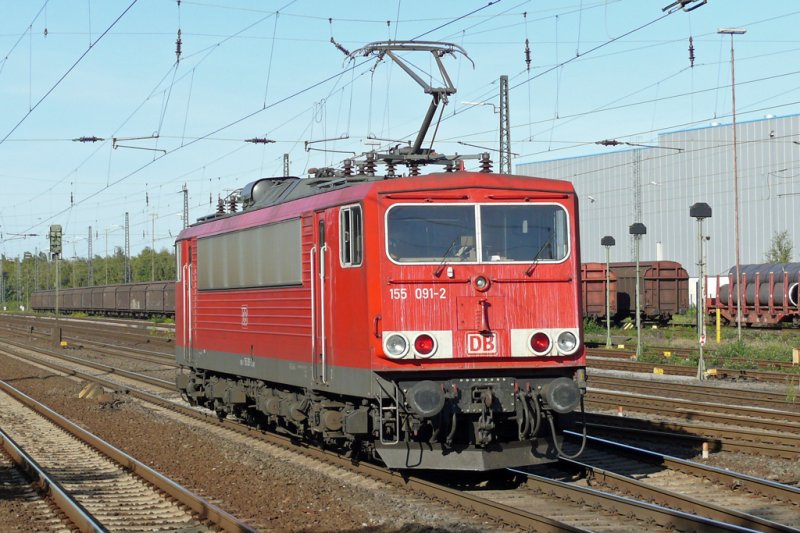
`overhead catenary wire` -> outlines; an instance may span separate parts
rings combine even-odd
[[[717,91],[721,88],[730,88],[730,85],[717,86],[700,89],[627,103],[616,106],[609,106],[609,104],[621,101],[633,95],[653,87],[657,83],[661,83],[687,70],[688,66],[652,84],[636,90],[599,107],[590,110],[577,112],[560,116],[560,120],[573,119],[599,113],[622,110],[642,105],[652,104],[658,102]],[[750,80],[737,81],[737,86],[744,86],[755,83],[771,81],[785,77],[800,75],[800,70],[788,72]],[[548,117],[529,124],[525,123],[512,125],[512,129],[531,125],[551,123],[552,119]],[[460,134],[459,138],[489,133],[495,130],[483,130],[475,132],[465,132]],[[658,127],[647,131],[659,131]],[[716,112],[710,119],[717,118]],[[699,121],[710,120],[706,118]]]
[[[20,34],[18,38],[8,51],[4,55],[0,63],[0,75],[2,75],[3,70],[7,61],[8,61],[9,57],[20,44],[26,35],[30,35],[33,25],[43,12],[46,13],[46,7],[49,1],[50,0],[45,0],[43,4],[34,16],[30,23],[27,25],[25,30]]]
[[[61,83],[75,68],[86,56],[130,10],[139,0],[133,0],[125,9],[97,39],[89,45],[89,46],[66,71],[62,75],[29,110],[19,121],[0,141],[1,146],[34,111]]]
[[[358,73],[358,71],[354,70],[350,70],[351,76],[348,77],[351,78],[355,78],[355,77]],[[214,139],[218,136],[210,136],[205,138],[207,139],[205,140],[216,140]],[[352,113],[348,113],[348,121],[352,118]],[[352,87],[352,86],[351,85],[350,90],[351,98],[353,94]],[[563,115],[559,121],[563,121],[564,117],[567,115]],[[522,114],[517,114],[518,117],[522,117]],[[554,139],[553,139],[554,144],[558,140]],[[539,72],[539,69],[538,69],[533,72]],[[463,35],[463,33],[459,33],[459,35]],[[192,138],[196,138],[196,136],[192,136]],[[528,123],[532,122],[529,119]],[[650,124],[651,128],[654,125]],[[194,113],[194,109],[192,109],[193,114]],[[531,85],[532,84],[529,84],[529,89]],[[347,130],[350,130],[349,126]],[[166,136],[163,138],[166,139]],[[737,60],[738,62],[738,57]],[[187,115],[188,117],[188,112]],[[185,129],[184,132],[185,134]]]
[[[275,11],[275,18],[273,28],[272,38],[267,68],[267,72],[265,84],[263,106],[266,107],[271,76],[274,52],[275,50],[277,29],[280,13]]]
[[[188,142],[181,146],[170,150],[166,150],[164,155],[156,157],[152,160],[141,165],[130,172],[113,181],[108,182],[106,186],[97,190],[79,201],[76,205],[84,202],[95,197],[104,191],[130,178],[164,157],[176,151],[184,148],[249,119],[272,107],[279,105],[339,77],[345,72],[350,69],[354,69],[364,65],[369,60],[366,60],[353,65],[344,71],[327,77],[322,80],[304,88],[276,101],[264,108],[253,111]],[[50,221],[72,208],[68,207],[53,214],[41,223],[45,223]],[[484,7],[472,11],[477,12],[500,1],[496,0]],[[251,23],[248,28],[254,26]]]
[[[173,67],[170,66],[148,95],[134,109],[113,132],[109,137],[115,137],[134,117],[145,105],[148,101],[158,94],[158,89],[173,71]],[[184,62],[190,57],[201,56],[195,65],[191,72],[193,82],[194,71],[197,67],[210,57],[221,45],[230,40],[231,36],[229,34],[225,39],[190,56],[184,57]],[[256,25],[268,19],[269,15],[251,24],[246,26],[233,34],[234,36],[252,28]],[[80,168],[93,158],[96,153],[103,147],[99,145],[96,150],[84,159],[75,169]],[[111,162],[112,150],[109,153],[107,180],[106,187],[110,187]],[[60,180],[45,192],[51,192],[55,186],[64,181],[65,177]],[[292,0],[283,7],[289,6],[297,0]],[[178,82],[185,77],[188,73],[178,78]],[[188,102],[187,105],[187,117],[184,121],[188,120]]]
[[[633,138],[642,135],[650,134],[662,131],[668,131],[691,127],[700,124],[706,124],[710,121],[720,118],[725,118],[731,115],[723,115],[719,117],[715,116],[710,116],[694,120],[662,126],[655,130],[642,130],[635,132],[618,135],[611,135],[612,138],[620,139],[623,138]],[[739,112],[737,109],[737,114],[762,113],[765,111],[773,111],[779,108],[800,105],[800,100],[793,100],[795,101],[786,102],[756,109],[753,109],[748,112]],[[596,143],[594,141],[576,143],[552,150],[553,152],[575,148]],[[531,157],[545,153],[550,152],[550,150],[521,154],[521,157]]]
[[[627,31],[591,48],[579,55],[570,58],[562,62],[558,62],[553,66],[544,70],[538,74],[527,76],[525,80],[509,87],[509,91],[517,88],[523,85],[531,83],[533,80],[543,76],[548,73],[555,71],[567,64],[572,62],[621,39],[627,36],[639,31],[656,23],[671,15],[673,12],[669,12]],[[443,118],[443,122],[454,117],[452,115]],[[489,99],[484,98],[480,100],[481,104]]]

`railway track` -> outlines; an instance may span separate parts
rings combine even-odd
[[[27,471],[35,472],[40,482],[72,524],[85,531],[168,529],[202,531],[208,530],[253,531],[250,527],[208,502],[78,426],[4,382],[0,381],[0,424],[3,428],[2,437],[6,448]]]
[[[7,329],[47,338],[56,338],[56,330],[60,331],[59,340],[69,338],[81,342],[87,339],[92,339],[95,343],[99,339],[105,339],[110,342],[123,342],[127,348],[146,346],[151,351],[159,351],[163,353],[174,352],[174,325],[158,325],[128,321],[86,320],[88,319],[58,317],[36,317],[8,315],[3,315],[3,323]]]
[[[736,357],[718,356],[715,350],[711,349],[704,352],[704,357],[707,362],[719,361],[720,365],[755,366],[759,369],[786,370],[796,369],[798,367],[790,361],[781,361],[769,359],[752,359]],[[587,355],[598,358],[619,359],[631,359],[635,357],[635,349],[624,349],[599,347],[595,342],[587,348]],[[666,360],[673,357],[680,358],[689,358],[698,354],[698,348],[681,348],[648,346],[646,353],[663,357]],[[727,372],[735,372],[739,369],[723,368]],[[668,358],[665,353],[670,354]]]
[[[733,524],[688,513],[586,486],[579,486],[575,483],[560,481],[521,470],[511,470],[523,482],[514,489],[466,489],[467,493],[474,494],[503,506],[523,508],[549,516],[571,527],[570,531],[718,531],[743,531],[740,527]]]
[[[785,415],[765,409],[758,410],[751,407],[736,407],[723,404],[705,402],[701,405],[692,401],[666,398],[671,389],[660,392],[660,396],[653,396],[653,383],[640,385],[639,390],[649,394],[641,395],[597,389],[597,382],[592,378],[592,391],[586,403],[592,409],[606,412],[621,409],[657,417],[656,422],[625,418],[608,417],[602,414],[590,414],[588,419],[594,431],[605,434],[631,428],[630,433],[646,440],[665,439],[693,447],[700,447],[704,441],[715,451],[733,451],[795,459],[800,449],[800,416],[794,415],[793,423],[784,419],[793,417],[791,413]],[[169,375],[168,379],[143,375],[142,371],[132,373],[109,365],[66,354],[61,351],[45,350],[49,355],[79,364],[83,364],[101,372],[115,374],[133,379],[132,385],[139,381],[170,391],[175,398],[171,373],[161,372]],[[157,360],[161,368],[174,368],[174,363],[158,356],[137,356],[137,359]],[[126,354],[122,348],[104,348],[116,356],[126,358]]]
[[[630,446],[590,437],[588,447],[578,460],[561,459],[559,466],[567,466],[583,472],[590,486],[597,486],[613,490],[617,493],[653,502],[685,512],[699,514],[708,518],[760,531],[796,531],[800,526],[800,489],[793,487]],[[578,439],[579,435],[571,433],[571,438]]]
[[[44,532],[56,532],[67,531],[71,525],[62,512],[51,499],[48,499],[37,476],[29,474],[15,445],[0,431],[0,500],[14,507],[0,514],[0,520],[13,517],[13,521],[28,524],[32,530]],[[36,484],[31,482],[36,479]]]
[[[696,448],[705,443],[714,451],[731,451],[796,460],[800,454],[800,406],[773,392],[707,386],[593,374],[590,380],[590,392],[587,396],[587,403],[594,411],[586,417],[593,432],[611,435],[627,429],[631,436],[650,441],[670,441]],[[637,417],[629,418],[629,413],[647,413],[648,421]]]
[[[694,377],[697,372],[696,367],[683,366],[671,364],[655,364],[651,362],[643,362],[626,359],[610,358],[605,356],[587,355],[587,364],[588,368],[597,368],[607,370],[617,370],[641,373],[653,373],[654,368],[658,367],[663,375],[687,376]],[[772,372],[742,369],[717,368],[715,375],[709,377],[721,380],[746,381],[788,384],[800,382],[800,374],[780,372]]]
[[[794,435],[797,440],[791,441],[800,446],[800,413],[763,408],[717,403],[699,402],[691,400],[664,397],[659,390],[657,395],[613,391],[591,388],[587,398],[587,406],[600,410],[646,413],[671,419],[677,419],[687,422],[700,422],[723,425],[727,428],[749,428],[763,430],[763,437],[773,437],[772,443],[782,439],[782,434],[789,436]]]
[[[625,439],[664,445],[668,443],[673,446],[689,446],[698,449],[706,445],[710,452],[737,452],[755,456],[771,457],[796,460],[799,450],[792,444],[785,444],[784,442],[796,443],[796,436],[785,441],[771,435],[759,436],[756,430],[737,430],[725,427],[705,425],[690,425],[622,417],[592,413],[586,416],[586,425],[592,435],[605,436],[613,439],[623,434]],[[779,440],[778,443],[766,442],[762,440]]]
[[[721,386],[706,382],[685,383],[674,381],[661,381],[654,376],[618,377],[595,372],[590,375],[590,387],[594,388],[651,394],[655,392],[668,397],[709,402],[726,403],[735,410],[734,406],[761,407],[796,413],[800,412],[800,399],[791,400],[791,396],[785,391],[756,390],[750,389],[746,390]]]
[[[128,395],[213,426],[244,435],[247,440],[257,439],[271,443],[326,463],[332,463],[341,468],[383,481],[473,512],[478,512],[511,526],[542,531],[581,531],[587,529],[620,529],[620,524],[626,524],[630,531],[671,529],[680,523],[682,529],[718,528],[723,529],[736,529],[729,525],[640,502],[631,502],[621,497],[584,487],[575,487],[552,480],[527,481],[526,487],[537,487],[523,499],[527,504],[510,505],[497,500],[488,499],[478,494],[451,488],[419,478],[400,475],[377,466],[364,463],[354,464],[352,460],[332,452],[314,448],[299,448],[282,436],[258,432],[231,420],[222,421],[176,402],[173,386],[149,381],[146,388],[160,390],[150,392],[129,386],[128,382],[138,377],[104,370],[102,376],[77,369],[84,363],[69,359],[68,364],[52,362],[53,354],[40,360],[36,357],[36,364],[43,364],[58,372],[69,374],[84,380],[90,380],[110,389],[125,388]],[[528,506],[534,502],[549,501],[541,513],[531,512]],[[587,516],[592,517],[589,524],[585,521]]]
[[[786,416],[767,410],[756,410],[751,407],[737,407],[705,401],[701,405],[691,401],[683,401],[665,397],[672,391],[678,392],[673,386],[661,392],[665,384],[639,384],[638,390],[624,393],[598,389],[598,383],[593,377],[590,384],[593,388],[587,403],[590,408],[602,413],[620,409],[624,411],[641,413],[657,418],[656,423],[626,418],[619,419],[597,414],[590,415],[589,420],[595,430],[604,434],[626,427],[641,439],[666,439],[694,447],[706,442],[716,451],[735,451],[753,454],[764,454],[786,458],[796,458],[800,418],[794,417],[794,425],[786,420],[792,414]],[[119,358],[129,365],[131,358],[155,363],[159,366],[139,371],[130,377],[135,380],[148,381],[157,387],[172,388],[172,374],[165,370],[175,368],[174,363],[165,356],[137,353],[129,354],[127,349],[113,343],[99,342],[85,345],[101,344],[100,348],[91,349]],[[86,363],[98,371],[126,375],[119,367],[91,361]],[[80,363],[87,355],[75,353],[73,357],[60,351],[49,350],[50,355]],[[138,377],[139,374],[154,374],[152,378]],[[657,387],[659,391],[656,397],[653,389]]]

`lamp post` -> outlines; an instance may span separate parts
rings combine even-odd
[[[640,243],[641,236],[646,234],[646,227],[643,223],[637,222],[629,226],[629,234],[634,237],[635,245],[636,278],[635,299],[635,311],[637,334],[636,360],[641,357],[641,324],[640,301],[640,265],[639,261]]]
[[[697,379],[701,380],[705,380],[705,367],[703,351],[706,339],[705,322],[705,304],[706,300],[705,293],[704,266],[705,266],[703,248],[704,239],[703,234],[703,219],[712,217],[712,209],[708,204],[699,202],[694,204],[690,208],[690,216],[697,219],[698,223],[698,255],[699,277],[699,284],[696,309],[698,314],[701,316],[700,322],[699,339],[699,355],[697,375]]]
[[[744,291],[740,283],[741,279],[740,266],[740,226],[738,172],[737,153],[736,111],[735,88],[734,47],[734,35],[741,35],[747,32],[745,28],[719,28],[718,34],[730,36],[731,76],[732,104],[733,168],[734,186],[735,248],[735,259],[736,281],[734,285],[737,291],[736,299],[737,317],[737,338],[740,343],[742,339],[741,323],[742,319],[741,308],[741,300],[744,294]]]
[[[607,331],[606,348],[611,348],[610,319],[610,276],[609,272],[610,264],[610,248],[615,245],[615,239],[611,236],[604,236],[601,240],[601,245],[606,248],[606,261],[605,284],[606,316],[606,325]]]

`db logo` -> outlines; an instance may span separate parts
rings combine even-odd
[[[478,333],[467,333],[467,353],[471,355],[486,354],[497,354],[496,336],[494,334],[486,335]]]

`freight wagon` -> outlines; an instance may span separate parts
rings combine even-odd
[[[581,288],[584,317],[594,321],[605,319],[607,310],[606,300],[608,296],[608,309],[612,318],[616,318],[617,310],[617,285],[616,276],[613,271],[609,268],[607,284],[606,277],[606,263],[581,263]]]
[[[689,306],[689,277],[687,272],[679,263],[671,261],[640,262],[640,305],[642,319],[663,322],[669,321],[673,315],[685,313]],[[618,322],[635,315],[636,267],[635,262],[618,262],[609,264],[609,279],[611,318]],[[594,319],[605,317],[606,311],[606,288],[605,263],[583,263],[582,268],[582,298],[585,318]]]
[[[163,316],[175,316],[175,281],[159,281],[157,282],[137,283],[61,289],[58,292],[58,312],[63,313],[82,312],[91,315],[104,315],[142,317]],[[56,312],[56,290],[35,291],[31,296],[31,308],[35,311]]]
[[[707,311],[713,315],[718,311],[725,322],[735,324],[737,320],[737,305],[740,298],[742,302],[740,306],[742,323],[748,326],[756,324],[775,325],[788,322],[797,325],[800,321],[800,263],[777,263],[775,264],[758,264],[740,265],[741,283],[737,283],[735,267],[731,267],[726,277],[716,276],[716,283],[719,288],[719,298],[707,298]],[[727,285],[720,285],[727,277]]]

